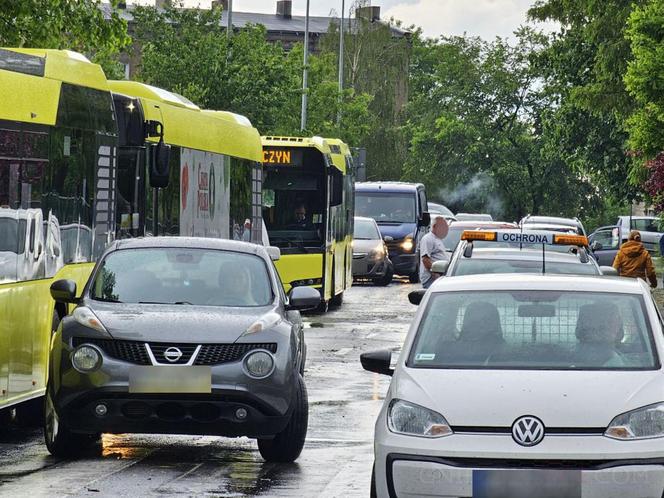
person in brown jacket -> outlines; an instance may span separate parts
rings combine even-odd
[[[657,287],[657,279],[652,259],[650,255],[641,242],[641,237],[640,232],[636,230],[632,230],[629,235],[629,239],[620,248],[613,262],[613,266],[621,276],[636,278],[641,278],[650,282],[651,287]]]

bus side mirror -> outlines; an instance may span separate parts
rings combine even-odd
[[[77,284],[71,280],[63,279],[54,282],[50,287],[50,293],[52,297],[56,302],[60,303],[71,304],[69,303],[75,304],[79,301],[76,297]]]
[[[155,145],[150,146],[150,155],[149,172],[150,186],[153,188],[165,188],[169,185],[170,171],[170,155],[171,147],[162,141],[161,141]]]

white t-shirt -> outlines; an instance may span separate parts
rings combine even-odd
[[[426,269],[422,261],[423,256],[428,256],[432,262],[443,260],[446,261],[449,259],[445,246],[442,240],[433,234],[433,232],[429,232],[423,236],[420,242],[420,265],[419,274],[421,283],[424,284],[431,279],[432,275],[430,271]]]

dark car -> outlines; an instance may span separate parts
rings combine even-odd
[[[299,309],[315,308],[320,302],[320,293],[309,287],[294,288],[287,299],[268,253],[262,246],[241,242],[211,239],[166,237],[125,240],[114,243],[99,260],[79,298],[74,281],[60,280],[53,283],[50,291],[56,302],[77,304],[72,313],[62,319],[51,345],[49,378],[46,391],[45,436],[47,447],[54,456],[71,456],[95,445],[101,433],[145,433],[244,436],[258,439],[259,452],[268,461],[294,461],[300,454],[307,430],[308,404],[303,376],[306,351]]]
[[[355,214],[359,216],[373,218],[377,223],[384,241],[388,247],[389,257],[393,264],[394,274],[408,276],[412,283],[419,281],[419,243],[424,234],[429,230],[430,217],[429,215],[425,188],[422,184],[398,182],[363,182],[355,184]]]

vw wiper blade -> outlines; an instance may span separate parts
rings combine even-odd
[[[163,302],[143,301],[139,301],[139,304],[150,304],[179,305],[192,305],[192,303],[187,301],[167,302]]]

